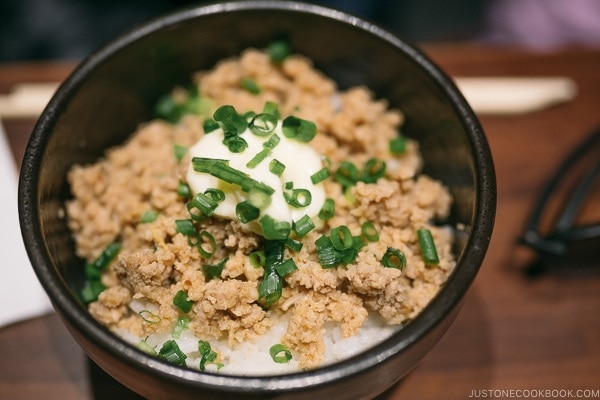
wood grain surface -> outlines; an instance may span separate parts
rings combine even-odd
[[[600,259],[594,259],[583,269],[572,259],[564,260],[560,268],[533,279],[526,277],[523,271],[532,259],[532,253],[517,244],[525,221],[543,185],[568,151],[575,147],[600,121],[600,49],[571,49],[548,53],[534,53],[521,49],[489,47],[476,44],[430,44],[423,47],[425,52],[451,76],[565,76],[573,78],[579,88],[576,98],[571,102],[533,113],[515,116],[479,116],[491,148],[497,173],[498,195],[497,221],[489,250],[481,271],[467,297],[460,315],[443,338],[412,372],[378,399],[465,399],[484,394],[504,398],[526,393],[600,396]],[[90,363],[54,314],[11,325],[0,330],[0,399],[18,400],[23,399],[137,399]],[[8,92],[18,82],[42,82],[63,80],[73,68],[73,63],[0,65],[0,93]],[[16,162],[20,163],[34,120],[3,120]]]

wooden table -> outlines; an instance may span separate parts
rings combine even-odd
[[[542,185],[552,174],[559,161],[593,128],[600,123],[600,50],[572,49],[555,53],[533,53],[522,50],[457,44],[425,46],[425,51],[451,75],[508,75],[566,75],[576,80],[579,91],[574,101],[545,110],[518,116],[481,116],[481,122],[487,134],[497,169],[498,197],[497,222],[489,250],[481,271],[466,299],[462,312],[445,336],[414,370],[379,399],[464,399],[475,396],[513,397],[554,394],[600,396],[600,260],[594,260],[594,268],[581,271],[569,266],[570,273],[550,273],[534,279],[525,278],[523,270],[531,254],[516,244],[525,220]],[[91,365],[54,315],[48,315],[0,329],[0,399],[103,399],[136,398]],[[74,64],[51,63],[22,65],[0,65],[0,92],[7,92],[13,83],[64,79]],[[16,158],[19,162],[33,124],[31,120],[3,121]]]

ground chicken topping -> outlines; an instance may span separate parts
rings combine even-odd
[[[238,57],[222,61],[211,70],[196,73],[192,88],[177,88],[157,104],[158,119],[142,124],[125,144],[108,150],[103,158],[91,165],[74,165],[67,175],[73,197],[65,206],[79,256],[87,261],[82,297],[94,318],[120,334],[137,337],[143,349],[160,357],[169,351],[181,366],[191,353],[201,358],[200,367],[227,368],[228,352],[215,353],[207,343],[225,342],[231,348],[256,341],[283,321],[287,324],[277,343],[290,352],[301,370],[322,366],[327,349],[323,334],[332,324],[340,329],[342,339],[355,336],[371,316],[398,328],[415,317],[435,296],[454,268],[451,229],[435,224],[448,217],[452,198],[442,183],[420,173],[422,164],[417,142],[402,135],[403,114],[362,86],[341,90],[302,56],[290,55],[282,61],[273,61],[267,51],[248,49]],[[273,197],[273,183],[254,175],[253,168],[264,162],[272,174],[282,176],[295,163],[303,163],[292,154],[272,156],[283,134],[293,147],[294,139],[318,155],[318,171],[310,172],[314,193],[292,181],[280,183],[287,206],[298,211],[316,201],[314,215],[294,216],[293,222],[279,221],[264,213]],[[194,156],[189,150],[216,129],[220,129],[227,159]],[[251,155],[247,173],[233,167],[233,158],[243,154],[250,130],[258,128],[262,147]],[[191,170],[217,178],[218,185],[195,192],[189,178]],[[190,333],[202,343],[192,353],[180,350],[175,339]],[[238,196],[230,218],[213,213],[226,196]],[[151,335],[173,336],[161,347],[148,345]],[[316,188],[324,194],[316,197]]]

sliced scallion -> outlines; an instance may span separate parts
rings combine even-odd
[[[293,116],[289,116],[283,120],[282,125],[282,131],[284,135],[288,138],[307,143],[311,141],[317,133],[317,129],[316,124],[310,121]]]
[[[405,136],[400,135],[390,140],[389,145],[389,150],[391,154],[397,155],[402,154],[406,152],[407,142],[407,140]]]
[[[207,118],[203,123],[203,129],[205,133],[206,134],[210,133],[218,129],[220,127],[219,126],[218,122],[211,118]]]
[[[255,268],[265,267],[265,252],[262,250],[256,250],[249,254],[249,261],[251,266]]]
[[[189,317],[185,316],[178,316],[178,317],[174,325],[171,333],[172,337],[176,339],[180,338],[181,334],[184,330],[188,329],[189,325]]]
[[[381,261],[384,267],[389,268],[396,268],[402,270],[406,267],[407,263],[406,257],[405,257],[404,253],[397,249],[396,248],[388,247],[384,255],[383,256]]]
[[[330,175],[329,169],[325,167],[323,168],[312,175],[311,176],[311,182],[316,185],[317,184],[327,179]]]
[[[291,250],[295,252],[297,252],[301,250],[303,246],[303,242],[293,239],[290,237],[288,237],[285,241],[285,245]]]
[[[291,231],[291,224],[286,221],[278,221],[269,215],[264,215],[259,221],[261,225],[264,238],[270,240],[283,240],[287,239]]]
[[[254,206],[247,201],[243,201],[236,204],[236,210],[235,208],[236,215],[240,222],[245,224],[253,220],[257,219],[260,213],[260,209]]]
[[[311,204],[312,200],[312,195],[310,191],[306,189],[294,189],[290,192],[284,192],[284,197],[287,203],[293,207],[297,208],[301,208],[306,207]]]
[[[229,258],[225,258],[216,264],[202,264],[202,271],[207,281],[215,278],[220,279],[223,270],[225,265]]]
[[[261,113],[254,116],[249,123],[249,128],[252,133],[258,136],[266,136],[272,132],[275,128],[277,124],[277,117],[270,113]]]
[[[234,107],[230,105],[224,105],[215,110],[213,115],[213,119],[219,123],[224,132],[227,132],[233,134],[239,134],[243,132],[247,127],[248,122],[244,118],[242,115],[238,114]]]
[[[287,363],[292,360],[292,353],[287,347],[282,344],[275,344],[270,348],[269,353],[275,363]]]
[[[171,363],[182,366],[185,366],[185,361],[187,357],[180,349],[176,341],[174,340],[167,340],[163,345],[159,351],[158,354],[159,357]]]
[[[151,324],[157,324],[161,322],[161,320],[160,316],[148,310],[142,310],[138,312],[138,314],[142,319],[145,322]]]
[[[328,197],[325,201],[318,214],[318,216],[321,220],[325,221],[333,217],[335,213],[335,203],[333,199],[329,198]]]
[[[353,238],[351,233],[348,227],[343,225],[336,227],[332,228],[330,234],[330,239],[334,248],[341,251],[349,249],[353,244]]]
[[[154,210],[147,210],[149,211],[144,212],[141,217],[140,219],[140,223],[149,223],[153,222],[157,219],[158,215],[158,212]]]
[[[251,94],[257,95],[260,94],[261,90],[259,86],[255,80],[251,78],[247,77],[241,81],[241,87],[245,90]]]
[[[269,164],[269,171],[277,176],[281,177],[281,176],[285,170],[286,166],[278,160],[276,159],[272,159]]]
[[[284,277],[293,272],[297,270],[298,268],[296,264],[292,258],[289,258],[282,262],[283,263],[277,264],[274,268],[278,275],[283,278]]]
[[[271,153],[271,150],[267,148],[264,148],[256,154],[253,158],[246,163],[246,167],[250,169],[252,169],[256,167],[261,162]]]
[[[417,230],[419,245],[423,259],[426,265],[430,266],[434,266],[439,264],[439,259],[436,247],[430,230],[422,228]]]
[[[175,144],[173,147],[174,156],[179,163],[186,155],[188,151],[188,147],[186,146]]]
[[[214,362],[219,355],[214,351],[213,351],[209,342],[202,340],[198,340],[198,350],[201,356],[200,362],[199,363],[199,367],[201,371],[205,370],[207,364],[215,363]],[[216,363],[217,369],[223,368],[221,367],[225,366],[221,363]]]
[[[283,62],[286,58],[290,56],[291,52],[291,48],[288,41],[283,39],[273,41],[269,44],[267,48],[267,52],[270,58],[271,62],[278,64]]]
[[[185,205],[193,221],[200,221],[213,214],[214,211],[218,205],[218,203],[208,196],[202,193],[198,193]]]
[[[187,199],[191,197],[191,189],[189,185],[185,182],[181,181],[180,180],[177,189],[177,195],[185,199]]]
[[[370,158],[365,164],[361,177],[360,181],[367,183],[373,183],[385,175],[386,168],[386,164],[383,160],[376,158]]]
[[[379,239],[379,234],[376,228],[372,222],[368,221],[365,221],[361,226],[361,232],[363,236],[366,239],[371,242],[377,242]]]
[[[173,304],[180,310],[185,313],[189,313],[191,310],[194,304],[194,302],[188,299],[188,297],[187,293],[183,290],[180,290],[174,295],[173,300]]]
[[[299,238],[303,237],[316,227],[315,226],[314,222],[308,215],[304,215],[293,223],[293,228],[296,234]]]
[[[202,257],[207,259],[211,257],[215,252],[217,248],[216,240],[212,234],[206,230],[202,230],[198,235],[198,239],[197,248],[199,252]]]
[[[158,353],[154,347],[150,346],[147,342],[148,337],[146,337],[138,342],[137,347],[137,348],[146,353],[153,356],[157,356],[159,354]]]
[[[218,203],[223,201],[225,198],[225,194],[222,190],[214,188],[209,188],[204,191],[204,194],[209,197],[214,201]]]
[[[263,113],[272,115],[277,121],[280,117],[280,115],[277,103],[270,101],[266,101],[263,107]]]

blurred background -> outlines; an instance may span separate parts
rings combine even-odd
[[[312,2],[346,11],[380,24],[412,43],[463,41],[483,41],[522,46],[542,51],[546,51],[566,46],[600,46],[600,1],[595,0],[371,0],[313,0]],[[207,2],[184,0],[0,0],[0,62],[58,59],[79,60],[118,35],[141,23],[164,13],[183,7]]]

